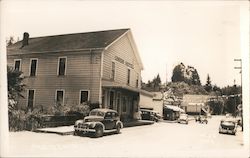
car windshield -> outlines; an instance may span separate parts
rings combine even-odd
[[[89,115],[92,116],[100,116],[104,117],[105,113],[100,111],[94,110],[95,111],[91,111]]]

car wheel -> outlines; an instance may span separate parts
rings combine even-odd
[[[101,126],[97,126],[95,129],[95,136],[96,138],[104,136],[103,135],[103,128]]]
[[[119,134],[120,133],[121,125],[119,123],[116,127],[116,133]]]
[[[74,135],[76,136],[80,135],[79,131],[74,131]]]

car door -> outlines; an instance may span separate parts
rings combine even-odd
[[[105,127],[106,130],[109,130],[113,128],[113,124],[114,120],[113,122],[112,112],[107,112],[105,115],[103,123]]]

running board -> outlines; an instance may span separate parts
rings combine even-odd
[[[112,130],[104,130],[104,133],[116,132],[118,130],[114,129],[110,129]]]

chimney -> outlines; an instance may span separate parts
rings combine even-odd
[[[29,35],[27,32],[24,32],[23,36],[22,45],[20,49],[23,48],[23,47],[28,45]]]

